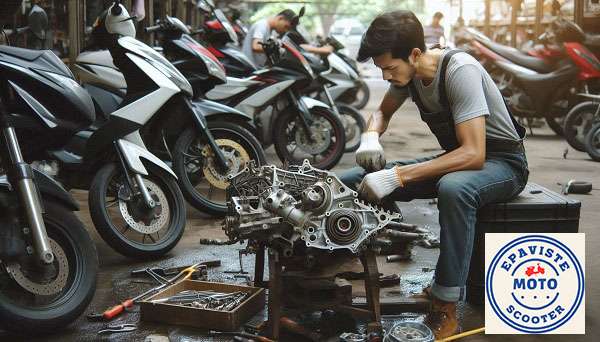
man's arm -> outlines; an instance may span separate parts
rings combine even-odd
[[[302,44],[299,46],[308,52],[313,53],[319,55],[326,56],[333,52],[333,47],[329,44],[319,47],[308,44]]]
[[[371,115],[367,122],[367,131],[371,131],[378,132],[380,136],[385,132],[391,119],[394,114],[404,102],[408,96],[406,89],[395,89],[391,87],[386,93],[379,107],[379,110]]]
[[[252,41],[252,51],[255,52],[260,53],[264,53],[264,51],[263,47],[260,43],[262,42],[262,39],[254,38]]]
[[[435,178],[451,172],[463,170],[477,170],[482,168],[484,164],[486,152],[485,137],[485,116],[479,116],[456,125],[455,130],[460,147],[435,159],[425,162],[399,167],[398,172],[404,185],[405,184],[412,182]]]

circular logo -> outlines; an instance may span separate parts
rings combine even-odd
[[[576,313],[584,294],[584,275],[583,270],[576,256],[569,248],[559,241],[551,237],[539,235],[527,235],[511,241],[504,246],[493,258],[487,270],[486,279],[486,292],[488,303],[499,318],[514,329],[527,333],[543,333],[556,329],[564,324]]]

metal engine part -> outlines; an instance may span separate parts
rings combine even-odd
[[[328,250],[347,249],[354,253],[359,252],[373,236],[379,232],[392,220],[402,220],[401,214],[389,212],[383,209],[359,200],[357,193],[345,185],[331,172],[320,170],[312,167],[306,159],[302,165],[291,165],[287,171],[271,165],[258,167],[251,163],[241,172],[230,177],[230,186],[228,190],[230,196],[229,211],[225,221],[224,230],[231,240],[251,240],[267,243],[282,242],[290,247],[300,239],[309,247]]]

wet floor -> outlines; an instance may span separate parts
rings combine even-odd
[[[184,236],[176,248],[162,259],[154,262],[140,262],[120,256],[108,247],[93,229],[87,208],[86,192],[73,192],[83,207],[79,215],[94,238],[100,258],[100,269],[96,294],[86,313],[101,311],[115,304],[115,300],[128,298],[139,293],[150,285],[138,281],[130,276],[129,271],[150,266],[175,266],[216,259],[223,261],[221,267],[209,270],[209,280],[236,283],[244,282],[225,271],[239,270],[238,251],[243,245],[223,246],[208,246],[199,244],[201,238],[226,238],[221,229],[221,220],[210,219],[188,207],[188,222]],[[550,133],[546,127],[534,130],[534,136],[529,137],[526,144],[531,173],[530,180],[556,191],[560,190],[559,182],[565,182],[572,178],[594,182],[595,189],[600,187],[600,164],[589,161],[586,154],[570,150],[566,161],[562,156],[566,143]],[[598,280],[600,265],[600,235],[597,230],[600,219],[600,192],[595,190],[589,195],[569,195],[582,202],[580,231],[586,233],[587,266],[586,325],[587,336],[474,336],[462,340],[466,341],[592,341],[598,332],[600,295]],[[64,331],[35,339],[28,338],[27,341],[94,341],[98,340],[125,341],[226,341],[230,339],[207,338],[204,331],[182,327],[139,322],[139,313],[137,308],[111,323],[138,323],[138,329],[132,332],[99,336],[96,332],[104,327],[106,323],[88,322],[83,316]],[[383,139],[387,160],[408,159],[438,153],[436,142],[427,134],[426,127],[419,120],[413,104],[409,104],[396,115]],[[431,279],[438,253],[438,249],[427,249],[416,246],[411,261],[388,263],[380,256],[377,263],[382,274],[400,274],[401,285],[383,290],[382,297],[419,292]],[[426,227],[439,234],[436,205],[427,200],[401,204],[405,221]],[[461,304],[458,309],[463,330],[475,329],[484,325],[483,307]],[[336,262],[331,271],[335,273],[343,271],[363,271],[357,259],[349,259]],[[371,82],[373,99],[365,111],[365,115],[374,110],[377,99],[383,95],[385,85],[381,82]],[[394,317],[386,317],[386,325],[402,319],[419,320],[423,317],[418,314],[407,313]],[[354,165],[354,154],[346,154],[334,171],[342,170]],[[252,272],[254,265],[253,256],[245,256],[243,260],[244,270]],[[361,282],[353,282],[354,296],[364,296],[364,289]],[[18,341],[23,339],[0,331],[0,341]],[[270,149],[267,157],[275,161],[274,151]],[[287,337],[281,341],[303,341],[295,338]]]

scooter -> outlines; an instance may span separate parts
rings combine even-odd
[[[0,45],[0,134],[2,141],[0,145],[0,163],[3,171],[0,177],[0,328],[19,334],[49,333],[63,328],[77,319],[89,304],[95,292],[98,263],[96,248],[88,232],[74,212],[79,210],[78,203],[59,183],[28,165],[27,158],[38,145],[56,146],[93,121],[94,109],[87,94],[79,89],[68,70],[56,55],[49,51],[34,51]],[[20,0],[3,4],[3,13],[14,13],[20,6]]]
[[[252,123],[252,117],[236,109],[202,98],[201,95],[216,84],[224,83],[226,79],[223,67],[211,53],[191,38],[188,28],[178,18],[168,17],[161,24],[146,28],[146,32],[157,32],[162,36],[166,44],[160,50],[189,81],[194,93],[191,104],[199,116],[191,116],[170,110],[160,111],[150,124],[142,130],[144,141],[151,141],[151,149],[164,159],[172,159],[175,173],[178,177],[180,187],[187,201],[197,209],[215,216],[223,216],[227,209],[226,200],[227,176],[241,171],[249,161],[254,160],[258,165],[266,162],[264,150],[255,136],[256,128]],[[82,52],[78,57],[73,70],[93,97],[102,113],[110,113],[121,104],[128,85],[121,71],[113,64],[109,52],[104,50]],[[217,146],[225,161],[225,168],[221,165],[217,155],[212,152],[211,141]],[[190,120],[203,120],[196,125]]]
[[[520,117],[530,118],[535,117],[545,117],[550,127],[558,133],[562,133],[562,127],[555,119],[564,118],[570,109],[580,101],[579,96],[596,92],[600,83],[600,62],[582,43],[556,40],[562,47],[562,59],[551,72],[541,73],[523,66],[515,64],[505,59],[497,59],[492,61],[495,68],[495,78],[501,91],[516,115]],[[557,39],[564,36],[563,31],[583,31],[574,23],[565,19],[558,19],[554,25]]]
[[[338,116],[324,103],[309,97],[300,95],[317,78],[308,62],[291,39],[284,37],[281,41],[281,45],[272,40],[263,46],[268,57],[268,67],[253,73],[249,78],[238,78],[228,77],[226,84],[218,85],[206,94],[207,98],[221,102],[254,116],[260,140],[266,146],[273,143],[278,156],[282,160],[296,165],[308,158],[315,167],[328,170],[337,164],[344,152],[345,146],[345,134],[343,125]],[[283,52],[278,51],[281,47]]]
[[[170,63],[148,46],[134,39],[135,28],[124,6],[116,0],[108,11],[97,20],[94,28],[97,39],[107,46],[115,63],[120,66],[129,88],[124,102],[113,111],[96,117],[92,125],[63,141],[61,145],[50,147],[43,143],[37,146],[52,160],[58,161],[59,167],[57,178],[70,188],[89,190],[89,204],[91,217],[99,234],[113,249],[126,256],[140,258],[154,258],[165,254],[177,244],[184,232],[186,209],[182,194],[177,184],[177,176],[169,166],[146,148],[141,132],[154,122],[160,112],[169,111],[175,113],[180,110],[202,118],[192,105],[190,99],[192,91],[190,84]],[[89,93],[74,80],[71,72],[67,70],[70,78],[60,78],[51,73],[46,77],[86,94],[90,106],[95,106]],[[52,92],[45,95],[51,102]],[[58,140],[53,136],[47,139]]]

